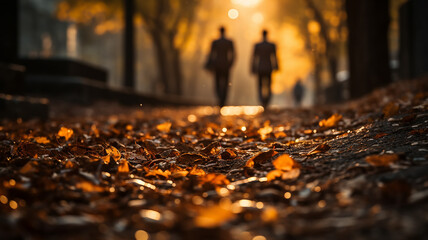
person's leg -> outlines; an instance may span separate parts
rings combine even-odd
[[[258,88],[259,92],[259,98],[260,104],[264,105],[262,104],[264,104],[263,89],[263,75],[261,74],[258,75],[259,79],[257,80],[259,80],[259,84]]]
[[[216,71],[215,74],[215,88],[217,100],[219,102],[221,102],[221,75],[219,71]]]
[[[268,93],[266,101],[266,105],[267,107],[270,102],[272,94],[271,85],[271,74],[269,74],[265,77],[267,77],[267,93]]]
[[[223,106],[224,106],[227,98],[228,89],[229,81],[229,71],[224,71],[223,74],[221,82],[221,89],[222,95],[220,105]]]

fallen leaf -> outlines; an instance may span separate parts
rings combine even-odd
[[[320,144],[309,152],[308,155],[311,155],[319,153],[323,153],[327,151],[331,148],[329,145],[325,144]]]
[[[46,137],[35,137],[34,139],[37,143],[42,144],[46,144],[50,143],[50,139],[49,141]]]
[[[252,157],[247,161],[245,166],[248,167],[253,167],[256,165],[258,165],[266,163],[271,160],[271,158],[277,154],[277,152],[273,150],[268,150],[270,151],[262,152],[261,152],[257,154]]]
[[[172,125],[172,123],[170,122],[163,122],[165,123],[158,124],[156,127],[157,130],[161,132],[165,132],[165,133],[169,132]]]
[[[61,127],[61,129],[59,130],[57,135],[60,137],[64,137],[66,141],[73,135],[73,130],[65,127]]]
[[[298,164],[296,163],[294,159],[292,159],[288,154],[284,154],[280,156],[273,161],[273,165],[274,165],[276,169],[280,170],[287,171],[291,170],[293,167],[297,167]]]
[[[196,165],[189,171],[189,175],[202,176],[206,175],[205,171],[203,169],[197,168],[197,165]]]
[[[383,109],[384,118],[389,118],[395,115],[399,112],[400,107],[398,103],[394,102],[391,102],[387,104]]]
[[[375,135],[374,138],[374,139],[378,139],[388,135],[389,134],[383,133],[379,133]]]
[[[275,180],[277,178],[281,177],[283,173],[283,171],[281,170],[276,169],[271,171],[266,175],[267,180],[270,181]]]
[[[109,146],[111,147],[105,149],[106,153],[116,161],[116,162],[120,160],[121,156],[120,152],[119,151],[119,150],[112,146]]]
[[[205,175],[201,177],[200,176],[200,180],[202,184],[207,183],[209,183],[215,185],[226,185],[230,183],[230,182],[225,175],[222,174],[210,173]]]
[[[144,176],[148,177],[152,176],[156,177],[161,176],[165,178],[170,178],[168,177],[172,174],[171,173],[169,170],[162,171],[164,170],[158,169],[155,169],[151,170]]]
[[[322,127],[327,128],[331,128],[337,126],[338,122],[343,119],[342,115],[335,113],[327,119],[324,119],[319,122],[319,126]]]
[[[94,184],[88,181],[83,181],[76,183],[76,188],[81,190],[85,192],[103,192],[104,190],[104,188]]]
[[[24,174],[37,171],[37,168],[34,166],[36,166],[39,164],[35,161],[29,161],[20,169],[20,173],[23,174]]]
[[[372,155],[368,156],[365,158],[366,162],[367,162],[373,166],[378,166],[376,167],[383,166],[388,166],[398,161],[399,159],[399,158],[398,154],[385,154],[383,155]]]
[[[118,169],[118,173],[129,173],[129,168],[128,161],[124,159],[123,158],[120,162]]]
[[[221,159],[233,159],[237,157],[237,154],[231,149],[225,149],[225,150],[221,152],[220,157],[221,155]]]

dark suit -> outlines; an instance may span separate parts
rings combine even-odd
[[[234,47],[232,41],[222,37],[212,42],[211,50],[208,61],[206,65],[206,68],[215,72],[216,88],[216,92],[219,102],[219,106],[224,106],[226,99],[227,94],[227,90],[229,83],[229,72],[234,60]]]
[[[272,71],[277,70],[278,66],[276,54],[276,48],[275,44],[265,41],[263,41],[255,45],[254,52],[252,60],[252,73],[258,74],[259,80],[259,94],[260,100],[263,106],[266,107],[270,101],[271,95],[271,77]],[[267,88],[267,95],[263,94],[263,88]]]

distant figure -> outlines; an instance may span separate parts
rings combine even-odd
[[[271,97],[271,75],[274,70],[278,70],[278,64],[276,54],[276,48],[275,44],[267,41],[267,36],[268,32],[265,30],[263,30],[263,41],[255,45],[254,52],[252,60],[252,73],[258,74],[259,82],[259,95],[260,101],[265,109],[268,105]]]
[[[220,38],[212,42],[211,49],[205,68],[210,71],[213,71],[215,75],[216,86],[216,93],[220,107],[224,106],[226,101],[227,93],[229,82],[229,75],[230,69],[234,61],[235,56],[233,42],[230,40],[225,38],[225,28],[220,26]]]
[[[301,80],[302,79],[298,79],[295,85],[294,84],[293,93],[295,105],[296,107],[300,107],[301,106],[301,102],[303,98],[305,90],[305,88],[302,83]]]

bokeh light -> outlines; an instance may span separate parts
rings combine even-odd
[[[237,9],[231,9],[228,11],[228,15],[230,19],[237,19],[239,17],[239,13]]]

